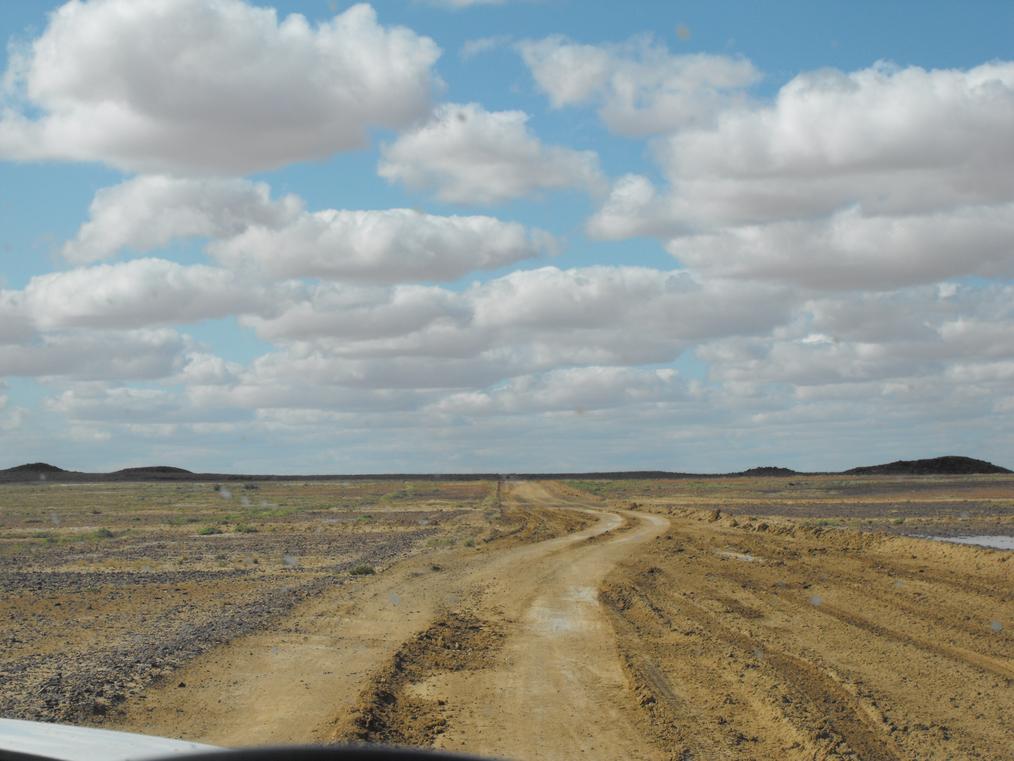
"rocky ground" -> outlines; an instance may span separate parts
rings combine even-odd
[[[479,513],[496,487],[490,484],[446,485],[434,488],[385,483],[342,486],[334,484],[250,485],[249,489],[195,485],[9,486],[0,491],[2,509],[0,603],[0,716],[75,723],[98,721],[153,683],[169,679],[178,668],[205,651],[262,628],[300,603],[356,578],[356,572],[374,571],[423,548],[467,539],[469,520]]]

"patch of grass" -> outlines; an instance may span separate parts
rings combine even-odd
[[[107,539],[115,537],[115,533],[109,529],[105,527],[101,527],[94,532],[94,537],[97,539]]]
[[[171,516],[167,519],[166,524],[176,526],[199,522],[200,518],[193,516],[178,516]]]
[[[258,533],[257,527],[245,524],[239,524],[234,528],[234,532],[239,533]]]
[[[275,518],[286,517],[293,514],[296,510],[295,508],[279,506],[273,507],[264,507],[251,510],[251,513],[258,518]]]
[[[217,526],[206,526],[201,528],[197,532],[197,534],[203,536],[223,534],[222,529]]]
[[[359,563],[350,569],[350,574],[356,576],[374,575],[376,572],[375,568],[371,565],[364,563]]]
[[[600,497],[607,489],[607,485],[601,482],[573,480],[564,482],[569,486],[576,489],[586,491]]]

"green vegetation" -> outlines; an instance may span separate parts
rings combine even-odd
[[[205,526],[198,530],[198,535],[204,536],[211,535],[215,535],[222,534],[223,530],[217,526]]]
[[[352,575],[357,576],[374,575],[376,571],[373,566],[365,563],[359,563],[351,568],[349,572]]]

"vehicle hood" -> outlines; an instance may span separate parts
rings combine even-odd
[[[66,725],[7,719],[0,719],[0,761],[27,761],[31,759],[49,759],[53,761],[134,761],[217,750],[221,748],[187,741],[130,733]]]

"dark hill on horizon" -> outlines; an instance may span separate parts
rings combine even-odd
[[[759,466],[750,468],[735,475],[759,477],[766,476],[787,476],[800,475],[800,473],[792,469],[776,466]]]
[[[998,474],[1011,473],[1012,471],[983,460],[960,456],[944,456],[942,457],[907,461],[902,460],[880,465],[857,467],[843,472],[847,475],[947,475]]]
[[[127,468],[109,473],[87,473],[67,470],[45,463],[29,463],[0,471],[0,483],[47,481],[79,483],[88,482],[196,481],[204,482],[368,480],[487,480],[505,477],[537,480],[594,479],[674,479],[740,477],[774,477],[816,475],[945,475],[1008,474],[1012,471],[983,460],[959,456],[946,456],[936,458],[898,461],[879,465],[859,467],[836,473],[808,473],[775,466],[753,467],[740,472],[720,474],[702,474],[662,471],[636,471],[564,473],[444,473],[332,474],[296,475],[195,473],[182,468],[163,465]]]
[[[17,472],[34,473],[62,473],[69,472],[56,466],[45,463],[38,462],[25,464],[11,468],[3,472],[8,472],[13,473]]]
[[[191,471],[181,468],[170,466],[142,466],[122,469],[109,474],[111,477],[125,480],[142,478],[161,479],[174,479],[185,476],[191,476],[196,475]]]

